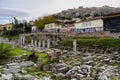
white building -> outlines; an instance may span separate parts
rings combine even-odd
[[[44,30],[50,32],[48,31],[53,32],[57,31],[57,30],[62,28],[62,25],[58,23],[48,23],[50,24],[45,24],[45,26]]]
[[[36,26],[32,26],[31,29],[32,32],[36,32],[37,31],[37,27]]]
[[[91,32],[96,32],[103,31],[103,20],[99,18],[95,18],[97,19],[92,19],[84,21],[83,21],[76,23],[75,22],[75,26],[76,32],[80,33]]]
[[[79,18],[73,18],[72,20],[76,22],[80,22],[82,20]]]

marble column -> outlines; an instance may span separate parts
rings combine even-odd
[[[41,48],[41,41],[38,42],[38,47]]]
[[[50,48],[50,39],[48,39],[47,42],[47,48]]]
[[[19,43],[21,46],[22,42],[22,38],[23,37],[19,36]]]
[[[33,41],[32,39],[31,42],[31,46],[34,46]]]
[[[22,36],[22,44],[25,44],[25,36]]]
[[[75,39],[73,42],[73,51],[76,52],[77,50],[77,41]]]
[[[45,48],[45,41],[43,39],[42,43],[42,47]]]
[[[34,46],[37,47],[37,41],[35,39],[34,44]]]

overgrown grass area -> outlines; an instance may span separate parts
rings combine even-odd
[[[30,55],[32,53],[30,51],[24,50],[20,48],[16,47],[12,48],[11,52],[13,55],[14,56],[20,56],[24,53],[22,52],[26,52],[26,55]],[[12,45],[8,44],[4,44],[4,47],[12,47]]]
[[[24,50],[20,48],[14,48],[11,52],[16,56],[21,56],[25,51],[26,55],[30,55],[32,52],[25,50]]]
[[[13,48],[12,48],[11,52],[13,55],[14,56],[21,56],[23,52],[26,52],[26,56],[27,55],[31,54],[31,52],[26,50],[20,49],[22,48],[15,47]],[[12,47],[12,45],[8,44],[4,44],[4,47]]]
[[[113,79],[109,79],[112,80],[120,80],[119,78],[111,78]]]
[[[6,35],[2,36],[5,37],[11,40],[12,39],[18,39],[19,37],[19,35],[11,36],[4,36]]]
[[[39,59],[40,57],[43,61],[43,64],[47,64],[48,63],[47,54],[45,53],[39,53]]]
[[[89,37],[85,36],[87,37],[73,37],[69,39],[100,39],[97,37]]]
[[[20,48],[16,47],[15,47],[11,50],[11,54],[14,56],[19,56],[23,55],[24,51],[26,54],[27,55],[31,55],[29,54],[33,53],[27,50],[24,50]],[[43,64],[47,64],[48,63],[47,54],[43,53],[38,53],[40,59],[41,58],[43,60]],[[12,45],[8,44],[4,44],[4,47],[12,47]]]
[[[89,37],[85,38],[84,37],[82,38],[75,38],[77,41],[78,45],[82,46],[80,47],[94,46],[95,46],[95,45],[100,47],[103,48],[120,48],[120,39],[104,38],[87,38]],[[61,40],[61,45],[68,46],[72,46],[73,44],[73,40],[75,39],[72,38],[70,39],[66,39],[62,41]]]
[[[25,70],[26,71],[28,72],[25,74],[30,74],[37,77],[37,78],[43,78],[45,76],[52,76],[53,74],[53,72],[51,71],[43,71],[38,68],[39,67],[33,66],[29,66],[31,67],[26,67]],[[23,73],[23,75],[24,75],[24,74]],[[40,79],[40,80],[41,80],[42,79]]]
[[[8,44],[0,43],[3,44],[4,49],[6,47],[12,47],[12,45]]]

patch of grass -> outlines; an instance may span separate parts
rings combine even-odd
[[[77,39],[77,44],[81,46],[82,47],[94,46],[95,45],[99,46],[101,48],[120,48],[120,39],[104,38],[77,38],[76,41]],[[70,39],[66,39],[62,41],[61,40],[61,45],[64,46],[71,46],[72,48],[73,44],[73,40],[75,39],[72,38]]]
[[[45,53],[39,53],[39,59],[40,57],[43,61],[43,64],[47,64],[48,63],[47,54]]]
[[[2,36],[5,37],[11,40],[12,39],[18,39],[19,37],[19,35],[11,36],[13,35],[9,36],[4,36],[6,35]]]
[[[23,50],[19,48],[15,48],[11,51],[15,56],[19,56],[23,54],[22,53]]]
[[[14,48],[11,52],[16,56],[21,56],[22,55],[24,51],[26,52],[26,55],[30,55],[32,52],[26,50],[20,49],[22,48]]]
[[[13,55],[14,56],[21,56],[25,50],[26,54],[26,55],[30,55],[32,52],[26,50],[20,49],[22,48],[15,47],[15,48],[11,50],[11,52]],[[43,53],[39,53],[39,57],[42,58],[43,62],[43,64],[47,64],[48,60],[47,58],[47,54]],[[4,44],[4,47],[12,47],[12,45],[8,44]]]
[[[12,56],[11,51],[10,53],[11,49],[11,46],[4,46],[4,44],[2,43],[0,43],[0,59],[7,59]]]
[[[67,62],[65,61],[70,61],[71,59],[72,58],[68,57],[67,58],[66,57],[64,61]]]
[[[113,79],[109,79],[112,80],[120,80],[119,78],[111,78]]]
[[[42,58],[44,58],[48,55],[45,53],[39,53],[39,57]]]
[[[14,56],[21,56],[24,50],[25,51],[26,51],[26,55],[32,54],[30,53],[32,52],[25,50],[21,49],[22,48],[15,47],[15,48],[11,50],[11,52],[13,55]],[[4,44],[4,47],[12,47],[12,45],[8,44]]]
[[[0,69],[0,73],[2,73],[3,75],[4,71],[3,69],[2,69]]]
[[[73,38],[69,38],[72,39],[98,39],[95,37],[71,37]]]
[[[2,43],[4,48],[7,47],[12,47],[12,45],[8,44],[6,44]]]
[[[46,76],[50,76],[54,74],[53,73],[52,71],[41,71],[38,67],[34,66],[30,66],[32,67],[27,67],[24,69],[28,72],[27,73],[35,76],[36,75],[40,77]],[[30,70],[31,69],[33,70]]]

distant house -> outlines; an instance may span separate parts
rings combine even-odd
[[[31,25],[34,25],[34,21],[29,21],[30,26]]]
[[[81,33],[92,32],[96,32],[103,31],[103,20],[100,18],[93,18],[95,19],[91,19],[84,21],[82,21],[75,23],[75,26],[76,32]]]
[[[74,20],[64,20],[62,23],[62,28],[59,30],[62,32],[74,32],[75,31],[74,26],[74,25],[76,21]]]
[[[31,29],[32,33],[33,33],[37,32],[37,27],[36,26],[32,26]]]
[[[0,30],[11,30],[13,26],[14,25],[10,23],[8,24],[0,25]]]
[[[44,30],[48,32],[57,32],[58,29],[61,29],[62,26],[60,22],[57,22],[53,23],[45,24],[45,26]]]
[[[79,18],[73,18],[72,20],[76,22],[80,22],[82,20]]]

